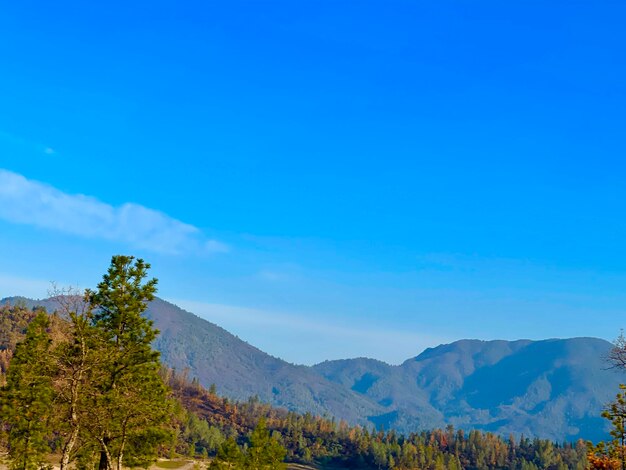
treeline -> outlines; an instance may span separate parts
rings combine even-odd
[[[488,470],[493,469],[552,469],[556,470],[585,469],[587,464],[587,448],[584,442],[557,444],[546,440],[510,437],[505,439],[493,434],[473,430],[468,433],[448,427],[444,430],[423,431],[405,436],[392,431],[378,431],[305,413],[301,414],[270,406],[253,397],[246,402],[233,402],[201,387],[196,380],[189,381],[185,375],[169,371],[167,375],[170,388],[189,415],[188,425],[181,427],[181,434],[192,448],[195,455],[216,455],[228,438],[235,439],[242,450],[248,445],[248,438],[260,419],[279,444],[286,449],[286,461],[342,468],[455,470],[460,469]]]
[[[284,461],[340,468],[385,469],[550,469],[554,470],[587,468],[587,449],[583,442],[559,445],[545,440],[504,438],[488,433],[448,429],[418,432],[406,436],[390,431],[380,431],[308,414],[301,414],[269,406],[254,398],[244,402],[235,402],[217,395],[213,386],[208,391],[185,373],[164,368],[151,345],[158,332],[142,314],[156,289],[156,279],[146,280],[148,265],[131,257],[116,256],[97,289],[80,296],[58,297],[58,310],[50,314],[41,309],[30,310],[23,305],[0,306],[0,408],[1,424],[0,443],[9,453],[12,468],[24,470],[46,467],[49,453],[56,454],[63,470],[69,467],[106,470],[149,465],[158,457],[177,457],[210,458],[211,466],[218,469],[284,469]]]

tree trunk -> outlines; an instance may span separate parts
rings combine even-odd
[[[77,366],[71,366],[73,370],[70,388],[70,418],[71,432],[66,444],[63,448],[63,452],[61,456],[60,470],[66,470],[69,468],[70,458],[78,440],[78,435],[81,427],[78,412],[80,395],[83,383],[83,378],[87,370],[91,367],[87,362],[88,349],[85,338],[85,325],[82,321],[82,317],[72,313],[69,313],[71,319],[74,326],[74,335],[80,342],[80,360]]]
[[[118,470],[122,470],[123,456],[124,449],[125,445],[125,436],[123,436],[121,442],[118,456],[117,469]]]
[[[71,382],[70,397],[70,422],[72,429],[70,436],[62,451],[62,456],[60,464],[60,470],[67,470],[69,467],[70,457],[78,439],[80,427],[78,412],[77,411],[83,377],[84,373],[88,367],[86,364],[87,358],[87,349],[84,331],[80,328],[80,324],[76,317],[72,317],[73,322],[78,332],[81,348],[80,362]]]
[[[99,463],[98,470],[109,470],[109,468],[107,456],[106,452],[103,450],[101,450],[100,455],[100,459]]]
[[[78,421],[78,414],[76,410],[79,394],[78,390],[82,376],[82,371],[80,371],[77,378],[72,384],[71,397],[71,406],[70,421],[72,428],[69,438],[63,449],[60,465],[60,470],[67,470],[69,467],[71,453],[77,441],[79,433],[80,425]]]
[[[24,454],[22,457],[23,461],[22,470],[27,470],[28,466],[28,458],[30,442],[30,437],[29,435],[26,439],[24,450],[25,450]],[[30,421],[29,423],[29,429],[30,427]]]
[[[110,452],[108,448],[107,441],[109,439],[98,439],[101,447],[100,459],[99,463],[98,470],[112,470],[112,458]]]
[[[73,449],[76,443],[78,437],[79,431],[79,427],[80,426],[76,425],[73,430],[68,440],[63,449],[62,456],[60,463],[60,470],[66,470],[69,468],[70,456]]]

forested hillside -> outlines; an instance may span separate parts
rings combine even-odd
[[[612,345],[604,340],[592,338],[534,341],[488,341],[464,340],[430,349],[398,366],[390,366],[374,361],[361,359],[325,362],[314,367],[322,375],[398,411],[374,418],[377,424],[400,429],[452,425],[495,432],[505,435],[510,433],[540,436],[556,439],[569,439],[581,436],[586,439],[599,440],[605,438],[607,426],[599,416],[603,406],[613,398],[624,376],[609,367],[606,358]]]
[[[215,384],[219,393],[232,399],[241,400],[257,395],[262,401],[291,410],[331,416],[355,424],[381,426],[407,433],[420,429],[430,429],[450,424],[466,430],[477,429],[499,433],[542,437],[560,441],[580,438],[598,440],[606,438],[607,425],[600,417],[603,405],[613,398],[619,383],[624,377],[607,367],[605,358],[612,345],[608,341],[593,338],[535,341],[488,341],[464,340],[430,349],[398,366],[363,358],[327,362],[311,367],[293,365],[260,351],[216,325],[156,297],[148,306],[146,314],[161,332],[154,343],[166,365],[180,371],[187,369],[205,387]],[[21,303],[31,308],[40,305],[51,311],[58,307],[58,299],[33,300],[11,297],[3,303]]]
[[[350,426],[345,422],[324,418],[307,413],[301,414],[270,406],[254,399],[239,403],[233,403],[206,390],[196,382],[190,382],[182,376],[170,375],[169,383],[175,394],[189,411],[209,424],[206,438],[197,433],[197,449],[212,441],[210,429],[218,429],[226,435],[236,435],[239,442],[246,442],[245,435],[250,435],[260,419],[264,419],[273,435],[286,450],[286,459],[291,462],[314,463],[324,468],[399,469],[431,469],[435,470],[476,469],[550,469],[557,470],[586,468],[587,446],[581,441],[569,444],[557,444],[550,441],[537,439],[505,437],[479,431],[464,432],[449,426],[445,429],[437,429],[412,433],[405,435],[392,431],[380,431],[359,426]]]
[[[237,469],[282,468],[282,461],[312,464],[321,468],[402,469],[420,468],[437,470],[452,469],[584,469],[586,461],[586,446],[581,442],[563,445],[537,439],[503,437],[478,431],[465,432],[449,426],[444,430],[430,430],[403,435],[394,431],[377,431],[372,427],[351,426],[346,422],[322,417],[309,413],[302,414],[265,404],[256,398],[241,402],[231,400],[201,386],[198,380],[187,373],[162,367],[160,376],[170,391],[169,419],[159,425],[160,433],[150,434],[154,449],[137,447],[137,442],[127,448],[125,462],[137,465],[148,464],[155,456],[206,458],[212,459],[212,467]],[[9,334],[3,336],[0,351],[10,356],[28,332],[41,331],[36,322],[42,319],[40,310],[34,311],[23,305],[0,307],[0,320]],[[54,345],[66,329],[61,316],[53,316],[46,322],[50,343],[40,343]],[[64,442],[55,432],[41,433],[41,448],[59,454]],[[70,461],[83,466],[87,463],[94,450],[88,445],[73,453]],[[2,436],[2,445],[7,446],[6,435]]]

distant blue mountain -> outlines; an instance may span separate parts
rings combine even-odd
[[[368,417],[372,421],[389,428],[397,428],[405,431],[416,428],[451,425],[467,429],[474,428],[497,433],[545,437],[557,440],[582,438],[595,440],[607,438],[606,424],[600,415],[603,406],[616,395],[620,381],[626,378],[609,369],[605,358],[612,345],[606,341],[594,338],[574,338],[537,341],[490,341],[464,340],[430,349],[398,366],[384,365],[375,361],[360,359],[325,362],[314,367],[322,376],[352,389],[391,410],[385,415]]]
[[[245,399],[254,395],[267,402],[294,410],[331,416],[351,422],[408,432],[451,424],[462,429],[480,429],[497,433],[544,437],[560,441],[581,438],[593,440],[607,439],[607,427],[600,415],[603,406],[615,396],[620,381],[626,381],[626,376],[609,369],[605,358],[612,345],[606,341],[594,338],[504,341],[463,340],[429,349],[397,366],[367,358],[327,361],[312,367],[293,365],[263,352],[213,324],[160,299],[149,304],[147,313],[161,333],[154,345],[161,351],[163,362],[180,371],[187,370],[205,386],[215,384],[219,392],[235,399]],[[57,306],[53,298],[39,301],[20,298],[8,298],[1,302],[22,302],[29,306],[42,305],[52,312]]]

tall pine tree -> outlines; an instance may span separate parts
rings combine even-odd
[[[100,446],[99,470],[110,470],[115,460],[118,470],[122,468],[126,451],[130,442],[150,442],[152,446],[131,446],[135,451],[140,450],[145,454],[154,453],[154,448],[162,434],[159,427],[166,421],[169,404],[165,387],[159,375],[159,353],[152,349],[151,344],[158,332],[143,314],[147,307],[146,303],[153,300],[157,283],[156,279],[145,280],[150,265],[131,256],[114,256],[107,272],[95,291],[88,290],[85,297],[93,310],[93,324],[100,336],[99,353],[101,364],[91,372],[90,380],[93,385],[91,389],[93,406],[86,422],[87,429]]]

